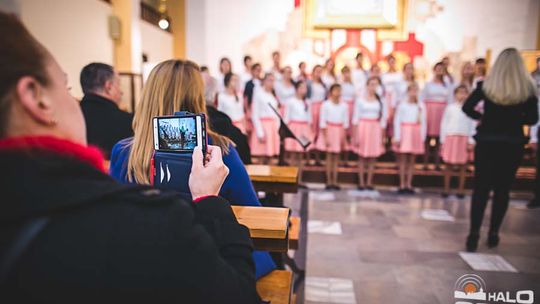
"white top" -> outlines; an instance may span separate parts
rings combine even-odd
[[[363,69],[355,68],[356,69],[352,69],[351,74],[352,81],[355,88],[358,94],[360,92],[365,88],[367,79],[368,79],[368,75],[367,71]]]
[[[321,76],[321,80],[328,89],[330,88],[330,86],[337,82],[337,79],[335,77],[328,73],[323,73]]]
[[[406,99],[407,97],[407,90],[410,83],[411,82],[409,82],[402,78],[399,82],[395,84],[395,92],[391,103],[392,107],[396,107],[399,103],[401,101]]]
[[[303,101],[295,96],[287,100],[287,105],[285,108],[283,120],[287,123],[292,121],[299,122],[305,122],[310,123],[311,119],[310,110]]]
[[[354,85],[350,82],[342,82],[341,85],[341,97],[342,101],[354,101],[355,99],[356,93]]]
[[[452,86],[446,86],[440,83],[436,83],[432,81],[428,81],[425,85],[419,96],[421,102],[427,102],[425,101],[435,102],[440,102],[447,103],[452,100],[450,91],[451,93]]]
[[[321,102],[325,100],[326,98],[326,88],[322,85],[319,83],[315,82],[311,82],[311,93],[310,100],[313,102]]]
[[[381,78],[382,82],[387,89],[395,90],[398,83],[402,81],[403,79],[403,73],[401,72],[388,72],[383,74],[382,74]]]
[[[261,119],[265,118],[269,118],[274,119],[279,123],[279,118],[271,107],[271,105],[274,109],[278,110],[278,102],[272,93],[268,92],[261,87],[256,87],[254,90],[254,94],[252,104],[252,121],[258,138],[262,138],[265,136],[263,127],[262,126]]]
[[[285,84],[281,81],[276,81],[274,85],[274,89],[278,99],[279,104],[285,105],[287,101],[291,98],[295,96],[295,88],[293,84],[289,86],[285,86]]]
[[[425,140],[427,131],[426,124],[426,113],[424,105],[421,103],[412,103],[407,101],[409,100],[405,100],[400,102],[396,110],[394,118],[394,134],[393,139],[396,143],[400,141],[401,131],[401,123],[420,123],[421,127],[421,134],[422,140]]]
[[[386,128],[387,120],[387,107],[383,101],[379,102],[378,100],[367,100],[364,95],[356,99],[353,110],[352,123],[353,125],[357,125],[361,119],[376,119],[380,120],[380,123],[383,128]],[[382,104],[382,109],[380,108]]]
[[[219,92],[223,92],[225,91],[224,78],[224,74],[223,74],[220,72],[219,72],[216,77],[216,87],[218,94]]]
[[[275,79],[275,81],[280,81],[282,78],[283,77],[279,69],[275,69],[273,66],[268,72],[269,73],[273,74],[273,75]]]
[[[443,143],[446,136],[455,135],[461,135],[469,137],[469,143],[472,144],[474,143],[472,136],[475,132],[475,128],[476,124],[474,120],[470,119],[462,110],[462,105],[456,102],[448,105],[445,109],[441,122],[440,137],[440,142]]]
[[[240,85],[240,91],[244,91],[246,83],[252,79],[252,76],[250,72],[246,70],[240,74],[239,79],[240,77],[240,82],[239,87]]]
[[[235,97],[234,95],[231,95],[226,92],[220,92],[217,97],[217,109],[220,111],[225,113],[233,121],[238,121],[244,119],[245,115],[243,103],[243,99],[239,96]]]
[[[320,114],[319,127],[322,129],[326,128],[328,123],[337,124],[341,124],[345,128],[349,128],[349,119],[348,108],[346,104],[342,102],[336,104],[330,100],[326,100],[322,105]]]

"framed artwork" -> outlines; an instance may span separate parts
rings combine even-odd
[[[316,30],[329,29],[386,29],[390,30],[403,27],[404,19],[405,0],[358,0],[354,1],[348,0],[305,0],[305,21],[306,25]]]

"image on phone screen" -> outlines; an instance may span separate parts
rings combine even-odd
[[[157,119],[158,141],[159,150],[188,151],[192,151],[197,145],[198,132],[196,116],[187,116],[185,117],[163,117]]]

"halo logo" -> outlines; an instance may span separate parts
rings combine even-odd
[[[454,298],[459,300],[454,304],[475,304],[498,303],[534,304],[534,292],[531,290],[521,290],[514,293],[508,291],[504,292],[501,291],[497,292],[487,292],[485,281],[480,276],[473,274],[467,274],[462,276],[456,281],[454,291]]]

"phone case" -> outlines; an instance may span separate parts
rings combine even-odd
[[[154,187],[161,189],[165,189],[177,191],[184,199],[191,201],[192,198],[189,187],[189,180],[192,164],[192,153],[186,154],[159,151],[155,151],[153,158],[153,181]]]

